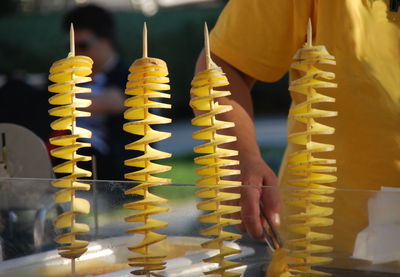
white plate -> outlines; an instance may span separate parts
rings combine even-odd
[[[136,235],[111,238],[91,242],[86,253],[76,260],[76,265],[77,277],[84,276],[118,277],[131,276],[132,269],[127,264],[127,258],[135,255],[126,248],[142,240],[142,236]],[[204,263],[202,260],[217,253],[217,250],[210,250],[201,248],[200,244],[206,240],[206,238],[177,236],[175,237],[169,237],[166,241],[154,246],[153,251],[167,251],[168,255],[167,262],[167,268],[161,272],[164,276],[177,277],[202,276],[202,272],[215,268],[217,264]],[[0,262],[0,277],[66,277],[71,277],[71,269],[70,260],[60,257],[56,250],[46,252]],[[235,248],[241,248],[242,253],[233,257],[238,258],[254,254],[254,250],[248,247],[240,247],[237,243],[231,242],[227,242],[228,246]],[[244,271],[245,267],[243,266],[237,270]]]

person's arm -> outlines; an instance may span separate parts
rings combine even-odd
[[[279,207],[279,198],[276,189],[263,189],[262,186],[275,186],[277,182],[276,175],[264,161],[261,155],[256,139],[256,134],[253,119],[253,105],[251,95],[251,90],[256,80],[240,71],[228,63],[212,54],[213,61],[222,68],[227,77],[230,84],[225,88],[231,92],[231,96],[218,98],[218,103],[232,106],[233,110],[224,114],[220,115],[219,119],[234,122],[236,127],[225,130],[227,134],[237,136],[237,141],[229,145],[230,148],[239,151],[239,159],[240,163],[239,168],[241,171],[240,179],[242,182],[240,204],[242,208],[241,214],[242,224],[238,226],[240,230],[245,231],[258,240],[263,238],[263,226],[266,223],[261,219],[260,212],[260,200],[264,205],[264,212],[274,224],[279,224],[279,217],[277,214]],[[205,70],[205,55],[203,50],[198,59],[196,66],[196,73]]]

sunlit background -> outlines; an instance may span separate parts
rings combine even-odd
[[[193,77],[195,63],[199,52],[203,46],[203,25],[206,21],[211,29],[227,1],[221,0],[116,0],[112,1],[102,0],[1,0],[0,5],[0,88],[10,79],[21,80],[35,89],[36,93],[26,93],[20,90],[16,96],[0,89],[0,122],[10,122],[19,124],[30,129],[43,139],[47,140],[50,129],[47,119],[48,103],[47,82],[48,70],[53,62],[66,56],[68,52],[68,38],[64,36],[60,27],[63,13],[76,5],[91,3],[100,5],[112,11],[116,19],[118,51],[124,62],[128,65],[141,56],[141,42],[143,21],[148,23],[149,56],[163,59],[167,62],[170,75],[172,109],[165,111],[165,115],[173,119],[173,123],[169,126],[162,127],[173,133],[171,138],[159,143],[161,149],[172,152],[173,158],[165,162],[174,165],[173,176],[175,182],[193,183],[195,180],[192,147],[200,143],[191,139],[191,134],[196,128],[191,126],[192,111],[189,106],[189,96],[190,82]],[[272,84],[257,83],[253,91],[258,139],[263,155],[274,170],[278,171],[286,140],[285,119],[289,104],[289,95],[287,91],[287,76],[280,81]]]

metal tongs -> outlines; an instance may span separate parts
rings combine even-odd
[[[267,224],[266,225],[263,230],[264,232],[264,239],[267,244],[273,253],[276,249],[284,247],[281,239],[275,227],[267,216],[265,215],[264,210],[264,206],[262,202],[260,200],[260,212],[261,216],[265,219]]]

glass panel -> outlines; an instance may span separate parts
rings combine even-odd
[[[334,251],[314,256],[326,256],[334,258],[332,262],[319,267],[322,271],[334,273],[334,276],[398,276],[400,272],[400,192],[395,190],[372,191],[336,189],[331,195],[335,202],[318,205],[334,208],[334,214],[328,217],[334,219],[334,225],[312,229],[321,233],[333,235],[333,239],[317,244],[332,246]],[[70,276],[70,260],[59,257],[54,238],[63,232],[53,227],[53,222],[57,215],[70,208],[68,203],[60,204],[53,203],[53,195],[58,189],[52,187],[49,179],[10,178],[0,180],[0,210],[1,214],[0,229],[1,249],[0,276]],[[126,223],[124,218],[136,212],[124,209],[123,205],[138,200],[139,196],[125,195],[124,191],[137,185],[133,182],[113,181],[86,181],[91,184],[91,191],[77,191],[77,196],[89,200],[91,208],[89,216],[78,216],[77,221],[90,225],[90,232],[78,238],[90,241],[88,251],[76,260],[77,276],[97,275],[102,276],[130,276],[131,269],[127,264],[127,259],[134,254],[126,249],[140,241],[143,236],[127,234],[126,231],[144,223]],[[195,207],[201,200],[196,197],[197,188],[192,184],[173,184],[151,188],[151,192],[170,201],[162,206],[170,208],[168,212],[155,215],[151,217],[168,223],[168,227],[156,230],[157,233],[168,235],[168,239],[157,247],[167,252],[167,267],[162,274],[166,276],[202,276],[202,272],[215,268],[215,264],[201,262],[204,258],[209,257],[216,250],[204,249],[200,244],[210,239],[200,235],[200,231],[212,225],[198,222],[198,216],[203,213]],[[241,249],[242,253],[228,259],[243,263],[239,270],[244,276],[265,276],[266,265],[271,259],[271,253],[266,243],[254,240],[243,233],[243,239],[227,242],[232,247]],[[288,229],[297,221],[287,220],[291,216],[299,213],[303,210],[289,206],[295,199],[298,188],[292,187],[279,187],[278,191],[281,199],[281,224],[277,231],[284,247],[289,247],[291,239],[297,237]],[[236,228],[226,228],[230,231],[239,232]],[[277,189],[265,187],[265,190]]]

